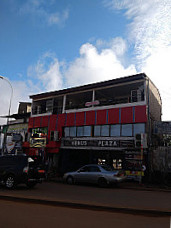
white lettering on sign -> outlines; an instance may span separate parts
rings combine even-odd
[[[117,146],[117,142],[112,140],[99,140],[98,142],[98,146],[105,147],[112,147]]]
[[[87,146],[87,141],[72,141],[72,146]]]

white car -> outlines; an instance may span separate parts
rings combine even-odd
[[[126,180],[126,176],[125,171],[121,170],[113,170],[108,166],[104,165],[90,164],[91,165],[86,165],[82,167],[78,170],[73,172],[69,172],[64,174],[64,182],[65,180],[68,184],[81,183],[88,183],[97,184],[101,187],[106,187],[110,184],[122,182]]]

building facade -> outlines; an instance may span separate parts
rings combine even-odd
[[[150,160],[150,149],[153,121],[161,121],[161,99],[157,88],[144,73],[135,75],[111,80],[62,90],[38,94],[30,96],[32,100],[32,110],[28,125],[29,140],[24,143],[24,149],[27,154],[34,156],[42,156],[44,161],[48,160],[51,167],[61,174],[67,171],[76,169],[85,164],[94,163],[105,163],[112,166],[117,169],[124,168],[129,175],[140,175],[142,163],[145,163],[148,168]]]
[[[11,116],[5,116],[3,117],[8,119],[8,121],[7,125],[3,125],[2,127],[1,134],[2,138],[1,147],[2,147],[1,154],[14,154],[23,153],[22,145],[26,140],[27,142],[28,130],[28,123],[31,111],[31,103],[29,102],[20,102],[19,105],[18,109],[18,113],[10,115]]]

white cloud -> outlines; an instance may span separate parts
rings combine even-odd
[[[16,82],[12,81],[10,82],[12,86],[13,90],[13,94],[11,98],[12,89],[11,89],[9,84],[4,80],[0,80],[0,89],[2,96],[0,96],[0,116],[4,116],[8,115],[9,111],[9,107],[10,109],[10,114],[17,113],[18,106],[19,102],[24,101],[29,101],[29,94],[33,92],[34,94],[36,91],[35,89],[34,91],[34,86],[30,87],[29,88],[29,83],[21,81]],[[6,122],[6,118],[0,118],[0,124],[5,124]],[[10,99],[11,101],[11,108],[10,105]]]
[[[127,50],[127,44],[125,39],[124,41],[124,39],[120,37],[115,37],[117,38],[114,38],[108,41],[99,39],[96,42],[96,46],[100,48],[108,48],[112,50],[115,54],[118,57],[123,56]]]
[[[62,84],[63,84],[62,80],[62,76],[60,67],[62,67],[63,63],[59,63],[58,59],[57,59],[53,53],[45,53],[38,61],[35,65],[29,67],[28,70],[28,75],[30,78],[34,78],[34,81],[35,79],[38,86],[39,84],[39,91],[38,89],[37,93],[44,91],[57,90],[62,88]]]
[[[66,9],[62,12],[57,11],[53,12],[50,9],[51,5],[54,5],[55,2],[54,1],[36,0],[26,0],[20,9],[19,10],[20,14],[30,14],[41,21],[41,22],[45,22],[48,25],[54,25],[63,26],[66,20],[68,19],[69,15],[69,11],[70,10]]]
[[[102,81],[128,75],[135,74],[136,72],[135,67],[132,65],[126,68],[123,66],[117,57],[117,55],[114,50],[110,48],[105,48],[100,51],[98,51],[96,47],[89,43],[85,43],[87,44],[82,45],[80,49],[80,57],[71,63],[65,73],[65,77],[68,85],[79,85],[93,82]]]
[[[56,24],[60,25],[64,25],[65,21],[68,19],[69,15],[69,10],[67,10],[69,9],[65,10],[61,13],[59,13],[57,12],[52,14],[47,17],[48,23],[50,25]]]
[[[126,50],[126,44],[123,39],[117,38],[109,41],[110,42],[101,41],[101,47],[99,51],[98,49],[100,40],[96,43],[98,43],[97,47],[89,43],[83,44],[80,48],[80,56],[76,59],[68,64],[61,62],[57,59],[53,53],[46,53],[38,60],[36,64],[29,67],[28,70],[28,76],[32,79],[36,80],[36,84],[38,88],[37,93],[45,91],[59,90],[65,87],[77,86],[89,83],[111,79],[118,77],[136,74],[136,70],[134,64],[127,67],[124,67],[120,60],[124,54]],[[115,45],[118,43],[119,46]]]
[[[168,112],[168,107],[171,107],[171,89],[169,84],[171,72],[169,64],[169,60],[171,57],[171,1],[165,0],[105,0],[104,4],[111,9],[117,10],[121,10],[129,20],[128,29],[128,41],[134,45],[134,61],[136,66],[138,70],[146,73],[152,80],[156,85],[160,91],[163,102],[163,120],[171,120],[171,113]],[[168,91],[166,96],[162,91]]]

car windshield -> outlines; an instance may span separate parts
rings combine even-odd
[[[109,166],[105,165],[101,165],[102,168],[107,171],[113,171],[113,169]]]

